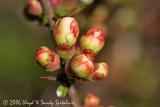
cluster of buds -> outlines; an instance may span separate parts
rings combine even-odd
[[[94,62],[94,58],[103,47],[105,42],[105,37],[102,33],[98,28],[92,28],[88,30],[85,34],[80,37],[80,41],[78,45],[76,45],[79,33],[79,27],[78,23],[76,19],[72,17],[64,17],[59,19],[58,19],[53,27],[53,37],[55,42],[56,48],[56,52],[55,52],[47,47],[44,46],[39,48],[36,52],[35,58],[38,64],[42,66],[46,71],[55,71],[59,69],[60,67],[64,67],[65,68],[61,68],[66,72],[63,72],[64,76],[63,80],[58,79],[59,75],[57,77],[57,80],[59,80],[63,83],[62,84],[57,90],[57,95],[60,96],[65,96],[69,86],[74,83],[75,79],[79,79],[86,80],[93,82],[95,82],[103,79],[107,76],[108,72],[108,66],[106,63],[102,62]],[[84,101],[88,103],[88,100]],[[91,102],[95,102],[93,98],[93,101]],[[64,85],[64,81],[66,85]]]
[[[60,58],[64,60],[66,62],[65,67],[65,73],[70,76],[76,79],[80,79],[92,81],[98,81],[103,79],[107,76],[108,72],[108,66],[106,63],[102,62],[97,63],[93,61],[95,56],[103,47],[105,42],[105,38],[101,31],[100,30],[96,28],[92,28],[88,30],[85,34],[81,36],[80,41],[78,46],[76,46],[76,44],[79,32],[79,28],[78,23],[75,18],[69,17],[63,17],[63,18],[58,19],[53,28],[53,35],[56,45],[56,53],[52,51],[46,47],[41,47],[36,53],[36,61],[44,68],[49,71],[58,70],[56,69],[60,67]]]
[[[100,29],[96,28],[92,28],[90,29],[84,34],[80,37],[80,40],[78,44],[76,44],[78,38],[79,32],[79,27],[78,23],[76,19],[72,17],[62,17],[57,20],[54,25],[52,30],[53,32],[53,36],[55,43],[56,47],[55,51],[45,46],[40,47],[35,53],[35,59],[38,64],[44,69],[49,72],[53,72],[57,70],[61,67],[62,67],[62,72],[57,73],[56,81],[60,82],[61,83],[58,87],[56,93],[58,97],[63,97],[67,94],[68,90],[70,87],[75,81],[75,79],[87,80],[93,82],[95,82],[103,79],[107,76],[108,72],[108,65],[104,62],[94,62],[95,57],[100,51],[104,46],[105,42],[105,37],[102,33]],[[45,8],[45,2],[40,2],[40,0],[27,0],[27,10],[30,15],[35,17],[37,19],[42,19],[42,24],[47,25],[49,23],[48,18],[49,16],[45,15],[45,11],[44,13],[43,10],[41,3],[44,3],[44,10]],[[94,94],[90,93],[88,93],[85,97],[83,101],[83,107],[103,107],[100,105],[100,101],[99,97]],[[48,0],[46,1],[48,5],[53,7],[51,9],[55,10],[58,5],[63,1],[61,0]],[[80,0],[83,5],[89,5],[95,1],[93,0]],[[49,80],[53,80],[53,78],[51,77],[40,77]]]
[[[92,81],[98,81],[103,79],[107,76],[108,72],[108,66],[107,64],[103,62],[99,62],[99,63],[94,62],[94,58],[103,47],[105,42],[105,37],[102,33],[98,28],[90,28],[85,34],[81,36],[79,45],[76,48],[76,52],[75,52],[73,57],[67,62],[65,69],[66,73],[74,78],[79,79],[87,80]]]
[[[76,55],[67,63],[65,69],[66,67],[66,73],[74,78],[79,79],[88,80],[92,82],[95,82],[103,79],[107,76],[108,72],[108,65],[106,63],[102,62],[97,63],[93,62],[93,58],[89,55],[82,53],[77,55]]]

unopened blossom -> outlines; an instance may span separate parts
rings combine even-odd
[[[72,17],[65,17],[58,19],[58,20],[55,25],[53,29],[53,36],[55,40],[57,46],[62,49],[65,50],[69,48],[73,47],[73,44],[74,46],[76,42],[78,37],[79,32],[79,28],[78,23],[76,19]]]
[[[40,16],[41,15],[43,10],[41,5],[39,1],[40,0],[28,0],[27,6],[28,12],[32,15],[36,16]]]
[[[92,93],[89,93],[84,97],[83,102],[84,107],[99,107],[100,103],[100,100],[98,96]]]
[[[41,66],[47,71],[51,71],[51,72],[59,69],[60,67],[60,59],[58,55],[53,51],[49,48],[45,46],[42,46],[44,47],[40,47],[36,52],[35,55],[35,59],[37,63]]]
[[[105,37],[102,33],[101,30],[100,30],[97,28],[92,28],[88,30],[87,33],[83,35],[80,39],[80,46],[81,50],[85,53],[89,53],[90,54],[95,55],[103,48],[105,41]]]
[[[50,1],[52,8],[56,8],[63,0],[50,0]]]
[[[108,65],[106,63],[102,62],[98,63],[95,63],[94,66],[95,68],[93,73],[89,76],[88,75],[88,80],[91,81],[98,81],[103,79],[107,76],[108,72]]]
[[[92,73],[93,73],[93,69],[94,67],[92,60],[90,57],[84,54],[80,54],[75,56],[70,60],[70,61],[67,66],[67,68],[66,73],[71,76],[79,79],[87,79],[88,76]]]

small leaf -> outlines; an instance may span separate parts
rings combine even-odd
[[[75,81],[76,80],[71,77],[72,76],[67,76],[67,80],[71,86]]]
[[[62,5],[60,5],[56,8],[55,13],[56,15],[60,17],[64,16],[68,13],[68,9]]]
[[[48,23],[48,16],[44,14],[43,14],[41,18],[43,18],[41,20],[43,21],[41,22],[43,26],[44,25],[47,25]]]
[[[62,97],[66,96],[66,95],[68,91],[68,87],[61,84],[61,85],[58,86],[56,93],[58,97]]]

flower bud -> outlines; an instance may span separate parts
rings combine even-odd
[[[71,59],[66,68],[67,68],[66,73],[73,77],[80,79],[86,79],[93,71],[93,63],[90,57],[84,54],[80,54],[78,55],[77,55]]]
[[[83,102],[84,107],[99,107],[100,101],[99,97],[92,93],[89,93],[84,97]]]
[[[53,34],[55,41],[57,45],[61,45],[66,48],[69,48],[73,46],[73,44],[74,46],[76,42],[78,37],[79,32],[79,28],[78,23],[75,18],[69,17],[66,17],[59,19],[56,23],[53,30]]]
[[[92,4],[94,1],[95,0],[80,0],[83,4],[88,5]]]
[[[42,7],[39,1],[37,0],[28,0],[27,9],[28,7],[28,12],[32,15],[36,16],[40,16],[42,13]]]
[[[58,47],[57,47],[56,51],[59,56],[63,59],[66,60],[70,59],[74,56],[75,52],[75,47],[71,47],[70,49],[62,49]]]
[[[54,9],[55,8],[63,1],[61,0],[50,0],[51,5]]]
[[[89,76],[88,77],[87,79],[90,81],[98,81],[103,79],[107,76],[108,72],[108,65],[106,63],[100,62],[102,63],[95,63],[94,66],[95,68],[93,73]]]
[[[59,69],[60,67],[60,59],[58,55],[53,51],[47,47],[43,46],[44,47],[40,47],[36,52],[35,55],[35,59],[39,65],[43,67],[46,71],[51,71],[52,72]]]
[[[81,50],[85,53],[90,53],[88,54],[96,55],[103,47],[105,42],[105,38],[101,31],[99,29],[95,28],[92,28],[88,30],[87,33],[80,38],[80,46]]]

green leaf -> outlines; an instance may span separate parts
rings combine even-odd
[[[74,80],[71,76],[67,76],[67,80],[71,86],[73,83],[75,83],[75,78]]]
[[[58,86],[56,93],[58,97],[62,97],[66,96],[66,95],[68,91],[68,87],[61,84],[61,85]]]
[[[42,23],[41,21],[42,25],[47,25],[48,23],[48,16],[44,14],[43,14],[41,18],[42,18]]]
[[[57,16],[61,17],[66,15],[68,13],[68,9],[62,5],[60,5],[56,8],[55,12],[56,16]]]

